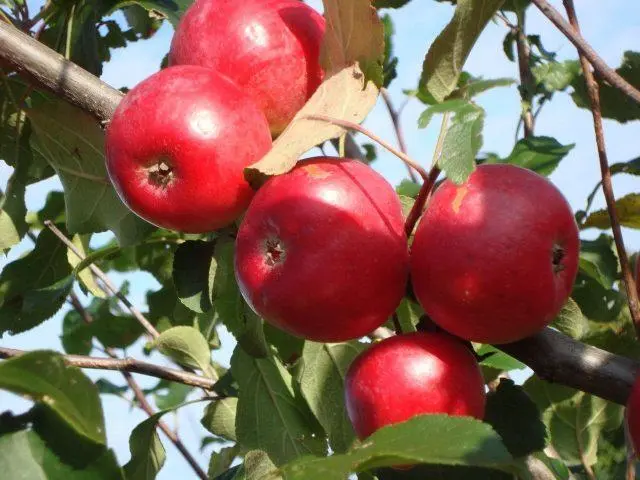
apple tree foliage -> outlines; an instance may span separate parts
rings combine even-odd
[[[29,244],[29,252],[7,264],[0,274],[0,336],[8,346],[12,335],[32,329],[51,318],[71,299],[86,299],[65,314],[61,339],[66,354],[101,356],[101,350],[122,358],[125,348],[147,340],[142,326],[93,273],[92,264],[107,272],[148,271],[161,287],[148,292],[143,314],[161,334],[145,346],[145,352],[158,351],[170,361],[209,380],[214,385],[204,400],[201,389],[163,379],[145,392],[158,410],[130,433],[130,460],[121,466],[106,441],[102,395],[132,396],[131,383],[92,382],[79,368],[67,364],[61,352],[33,351],[0,362],[0,387],[34,401],[26,412],[0,412],[0,471],[4,478],[153,479],[165,463],[164,441],[155,429],[163,416],[189,402],[207,402],[201,430],[204,445],[217,444],[207,469],[210,479],[341,479],[355,473],[359,479],[492,478],[625,478],[627,466],[622,407],[592,395],[533,376],[520,387],[504,376],[526,366],[489,345],[475,345],[490,389],[485,421],[429,415],[378,431],[364,442],[357,441],[345,413],[343,383],[347,366],[366,346],[366,340],[324,345],[294,338],[263,323],[242,299],[233,272],[235,226],[207,235],[186,235],[153,227],[133,215],[118,199],[104,168],[102,127],[80,109],[30,85],[9,68],[0,69],[0,159],[13,169],[0,198],[0,248],[6,254],[18,244]],[[479,163],[511,163],[549,176],[573,147],[548,136],[520,136],[507,157],[486,153],[482,135],[485,112],[474,98],[490,89],[518,84],[525,109],[538,111],[558,96],[569,95],[577,109],[590,108],[578,59],[560,62],[538,34],[517,38],[531,6],[526,0],[440,1],[451,4],[451,20],[426,52],[421,78],[402,80],[416,85],[405,93],[410,101],[425,104],[417,128],[433,128],[443,113],[450,117],[438,163],[447,177],[461,183]],[[362,121],[375,103],[379,89],[396,80],[398,59],[392,47],[397,29],[389,10],[404,7],[410,0],[373,0],[378,16],[371,16],[369,0],[324,0],[334,28],[342,28],[350,42],[328,44],[325,66],[331,75],[263,160],[247,171],[247,178],[258,186],[266,177],[287,171],[300,154],[344,132],[336,125],[310,129],[305,115],[337,116],[347,110],[352,120]],[[113,51],[154,35],[163,21],[176,25],[189,0],[49,0],[35,17],[23,0],[1,0],[1,16],[97,76]],[[591,205],[600,185],[596,185],[576,218],[581,229],[601,229],[598,239],[582,241],[579,274],[572,296],[553,325],[571,338],[639,360],[640,348],[632,326],[606,211],[594,211]],[[466,59],[487,22],[500,21],[496,15],[503,15],[518,28],[506,28],[502,50],[514,64],[514,78],[480,78],[462,69]],[[608,83],[600,84],[603,117],[619,122],[640,121],[640,108]],[[25,189],[56,174],[64,191],[51,193],[41,211],[26,211]],[[640,229],[640,194],[629,194],[616,201],[622,225]],[[419,329],[423,312],[409,295],[396,311],[403,331]],[[237,340],[229,370],[212,360],[221,346],[217,331],[224,326]],[[640,89],[640,52],[627,51],[617,72]],[[396,188],[408,210],[418,193],[419,185],[407,179]],[[612,174],[640,175],[640,158],[612,165]],[[524,66],[530,73],[525,82],[518,77],[518,41],[530,52]],[[82,259],[44,224],[48,220],[73,242]],[[378,147],[357,137],[368,162],[375,161]],[[90,247],[92,234],[110,231],[112,240],[98,247]],[[404,463],[421,463],[411,471],[389,468]],[[124,21],[113,20],[114,11],[124,13]]]

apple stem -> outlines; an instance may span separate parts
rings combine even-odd
[[[405,231],[408,238],[411,235],[417,223],[423,212],[425,206],[435,185],[435,183],[441,171],[438,166],[438,162],[442,152],[450,116],[450,112],[445,112],[442,119],[439,134],[433,156],[430,171],[420,190],[415,202],[406,220],[405,227]]]
[[[365,135],[399,158],[407,165],[415,170],[426,183],[428,177],[428,173],[423,167],[404,153],[396,149],[392,146],[373,133],[356,123],[345,120],[338,119],[323,115],[308,115],[301,118],[312,120],[323,121],[347,129],[354,130]]]
[[[616,206],[615,196],[612,185],[611,176],[605,142],[598,84],[593,74],[592,67],[598,69],[595,61],[591,59],[585,50],[576,44],[586,84],[593,118],[593,122],[602,180],[602,187],[605,198],[612,231],[620,263],[622,275],[627,296],[629,308],[636,332],[636,336],[640,339],[640,301],[636,284],[625,247]],[[568,28],[576,38],[582,38],[573,0],[563,0],[570,24]],[[540,1],[535,3],[539,6]]]

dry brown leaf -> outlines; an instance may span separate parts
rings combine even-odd
[[[375,105],[382,78],[382,63],[384,56],[384,35],[383,26],[369,0],[324,0],[326,31],[320,60],[326,73],[325,80],[274,143],[271,151],[258,162],[245,169],[245,177],[255,189],[272,176],[287,172],[294,166],[300,156],[315,146],[327,140],[342,135],[346,129],[322,121],[305,118],[311,115],[320,115],[360,123]]]

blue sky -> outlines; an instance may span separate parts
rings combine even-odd
[[[575,148],[550,178],[562,190],[574,209],[583,208],[586,197],[600,178],[590,113],[576,108],[567,94],[560,94],[544,109],[537,122],[536,134],[554,136],[563,144],[577,143]],[[415,87],[427,48],[451,16],[453,9],[447,4],[424,0],[414,0],[402,9],[390,11],[396,27],[395,52],[400,59],[398,77],[389,89],[397,106],[403,101],[402,90]],[[584,35],[611,67],[619,64],[624,50],[640,50],[640,2],[582,0],[576,3]],[[169,25],[165,25],[152,40],[137,42],[126,49],[112,51],[112,61],[105,65],[103,79],[115,87],[132,86],[156,71],[168,49],[173,31]],[[478,102],[487,110],[483,150],[506,155],[511,151],[520,105],[516,86],[494,90],[480,97]],[[490,24],[479,40],[464,69],[478,76],[488,78],[517,76],[517,66],[507,60],[502,52],[502,41],[507,29],[501,24]],[[146,417],[140,410],[131,410],[126,403],[116,397],[103,397],[109,442],[122,464],[129,459],[128,438],[132,428]],[[435,121],[425,130],[416,129],[416,121],[423,108],[417,101],[411,101],[404,110],[402,120],[410,155],[424,165],[430,163],[439,125]],[[628,160],[640,155],[640,124],[636,122],[625,125],[605,121],[605,134],[611,163]],[[24,349],[51,348],[62,350],[59,339],[62,313],[44,324],[24,334],[0,339],[0,345]],[[179,425],[180,436],[206,469],[210,449],[199,453],[199,439],[205,433],[199,423],[202,407],[196,405],[182,410],[168,422]],[[530,8],[528,22],[529,33],[541,34],[545,48],[558,51],[560,59],[577,57],[573,46],[561,36],[535,8]],[[192,478],[192,471],[168,441],[164,441],[168,460],[158,479]],[[379,102],[364,124],[387,141],[396,142],[392,126],[383,104]],[[130,300],[144,308],[144,293],[159,286],[148,274],[125,275],[112,275],[119,282],[128,279],[132,281]],[[378,148],[379,158],[373,166],[395,185],[404,177],[405,169],[398,159]],[[43,204],[47,193],[52,189],[61,189],[58,181],[50,180],[27,188],[27,202],[29,209],[38,210]],[[617,198],[639,189],[638,177],[621,175],[614,178],[614,187]],[[4,392],[0,392],[0,409],[23,410],[30,403]],[[625,239],[630,252],[640,249],[640,233],[625,228]],[[228,347],[215,354],[215,360],[228,365],[232,339],[226,334],[222,336]],[[26,240],[6,258],[0,258],[0,268],[30,247]],[[93,378],[106,378],[122,385],[121,375],[112,373],[87,372]],[[0,160],[0,185],[3,189],[12,170]],[[142,357],[140,345],[127,352],[131,356]],[[154,385],[154,380],[136,376],[143,386]],[[594,208],[602,208],[605,202],[599,194]],[[587,231],[584,238],[597,237],[598,231]],[[105,241],[106,235],[97,235],[94,244]],[[320,10],[321,1],[307,2]],[[561,1],[552,1],[555,6],[561,10]],[[163,364],[163,359],[156,355],[153,360]],[[35,2],[31,11],[37,11],[39,4]]]

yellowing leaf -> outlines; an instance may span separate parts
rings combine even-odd
[[[375,104],[382,79],[382,65],[384,58],[384,31],[383,26],[369,0],[324,0],[326,30],[321,53],[321,62],[325,71],[325,80],[314,94],[274,143],[271,151],[259,161],[245,170],[245,177],[254,187],[258,187],[271,176],[285,173],[293,167],[300,156],[310,149],[326,140],[340,136],[345,132],[345,128],[322,121],[305,118],[312,115],[320,115],[358,123],[363,120]]]

